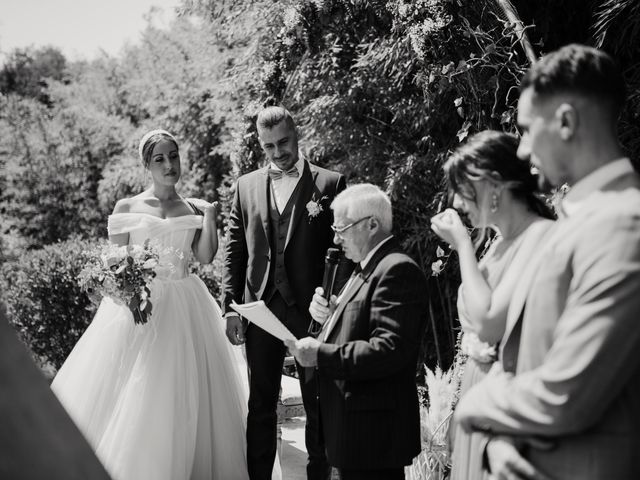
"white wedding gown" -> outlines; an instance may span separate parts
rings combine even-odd
[[[161,256],[159,272],[151,287],[152,315],[145,325],[135,325],[130,310],[104,297],[95,317],[57,374],[51,387],[69,414],[83,433],[114,480],[248,480],[245,437],[247,400],[246,374],[241,351],[227,342],[220,309],[200,279],[188,274],[187,263],[195,231],[202,226],[202,216],[192,215],[163,219],[149,214],[123,213],[109,216],[109,234],[129,233],[129,244],[142,244],[149,238],[175,250]]]

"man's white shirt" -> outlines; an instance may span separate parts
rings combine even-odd
[[[299,174],[297,177],[285,175],[278,179],[272,179],[271,182],[273,196],[279,213],[283,212],[291,196],[302,176],[304,169],[304,164],[305,160],[300,156],[295,166]],[[275,163],[270,162],[270,169],[282,171]]]

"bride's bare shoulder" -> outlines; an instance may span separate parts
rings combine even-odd
[[[144,204],[148,196],[145,191],[139,194],[132,197],[126,198],[121,199],[117,201],[113,211],[113,213],[133,213],[137,211],[142,204]]]

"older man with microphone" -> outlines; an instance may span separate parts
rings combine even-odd
[[[342,248],[346,257],[357,264],[356,270],[340,293],[327,300],[322,288],[317,289],[309,309],[314,320],[323,326],[318,338],[307,337],[296,341],[287,341],[287,345],[300,364],[317,368],[320,416],[329,463],[339,470],[341,479],[391,480],[404,478],[404,469],[420,451],[419,408],[415,377],[418,353],[426,318],[426,280],[422,271],[401,249],[392,235],[392,212],[389,197],[373,184],[360,184],[347,188],[336,197],[331,206],[334,212],[334,242]]]

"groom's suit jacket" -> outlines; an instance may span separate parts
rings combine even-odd
[[[395,240],[391,239],[382,245],[362,271],[346,286],[335,312],[336,319],[326,324],[331,328],[319,336],[326,341],[319,347],[318,360],[319,403],[325,443],[330,464],[341,469],[382,469],[398,467],[409,464],[420,451],[420,417],[415,377],[419,346],[426,321],[426,280],[420,268],[398,248]]]
[[[238,178],[229,220],[223,279],[223,311],[228,313],[232,300],[238,303],[255,301],[262,299],[268,279],[270,264],[276,255],[270,248],[270,191],[268,170],[267,166]],[[324,269],[324,260],[327,249],[333,246],[331,225],[333,217],[330,205],[336,195],[346,187],[345,179],[341,174],[318,167],[305,161],[300,180],[298,198],[294,205],[284,247],[285,270],[297,305],[305,316],[316,286],[321,286]],[[306,206],[310,201],[318,203],[323,209],[314,217]],[[306,331],[307,325],[302,325],[297,329],[299,335]]]
[[[597,192],[591,194],[574,214],[556,222],[538,256],[534,257],[517,285],[509,308],[506,331],[501,348],[501,363],[463,397],[458,405],[455,418],[467,427],[515,436],[539,436],[549,438],[554,446],[551,450],[528,449],[524,454],[534,465],[554,479],[605,479],[628,480],[640,478],[640,180],[636,174],[628,172],[615,178]]]

